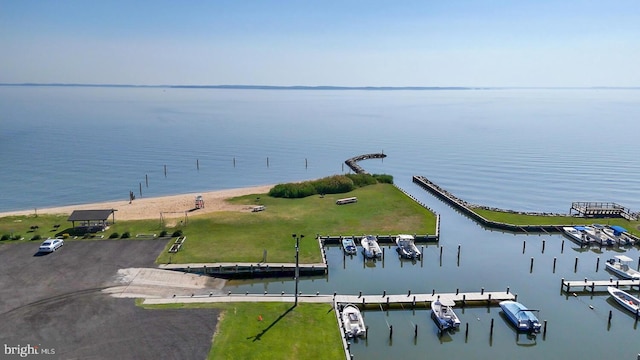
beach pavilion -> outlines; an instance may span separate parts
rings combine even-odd
[[[111,215],[112,219],[112,222],[115,223],[115,209],[108,209],[106,210],[74,210],[67,220],[72,222],[72,227],[76,229],[81,229],[87,232],[96,232],[105,230],[108,226],[108,220]],[[80,224],[77,228],[75,222],[80,222]]]

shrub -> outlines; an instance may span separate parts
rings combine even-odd
[[[393,184],[393,177],[392,175],[384,174],[373,174],[372,176],[380,183],[384,183]]]
[[[121,238],[125,239],[126,238],[130,238],[131,236],[130,232],[124,232],[121,237]]]
[[[42,237],[40,236],[42,235],[36,234],[30,239],[33,240],[41,240]]]
[[[109,239],[113,239],[118,238],[120,237],[119,233],[115,232],[111,234],[110,233]]]
[[[354,185],[357,187],[363,187],[369,185],[373,185],[377,183],[377,181],[375,177],[369,174],[348,174],[344,176],[346,176],[353,181]]]
[[[166,237],[168,235],[168,231],[167,230],[163,230],[159,233],[159,237]]]
[[[182,230],[177,230],[173,232],[172,237],[179,237],[183,235],[183,234]]]
[[[0,241],[8,240],[10,239],[10,235],[8,234],[3,234],[1,238],[0,237]]]
[[[12,238],[11,236],[11,240],[18,240],[22,239],[22,236],[19,234],[14,234]]]

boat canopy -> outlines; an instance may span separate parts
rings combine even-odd
[[[610,227],[612,228],[610,229],[614,230],[614,235],[619,235],[627,231],[626,229],[620,226],[616,225]]]
[[[622,262],[629,262],[633,261],[633,259],[625,255],[618,255],[614,257]]]
[[[437,300],[437,302],[438,302],[444,306],[448,306],[452,307],[455,306],[455,301],[449,298],[442,298]]]
[[[586,227],[584,226],[574,226],[575,229],[581,231],[587,230],[586,229]]]

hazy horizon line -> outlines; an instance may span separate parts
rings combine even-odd
[[[169,84],[144,85],[138,84],[105,84],[83,83],[36,83],[27,82],[23,83],[0,83],[0,86],[50,87],[103,87],[126,88],[181,88],[204,89],[222,89],[255,90],[479,90],[530,89],[551,89],[555,90],[572,89],[604,89],[635,90],[640,89],[640,86],[344,86],[322,85],[315,86],[305,85],[231,85],[227,84],[211,85]]]

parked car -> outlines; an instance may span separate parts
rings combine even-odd
[[[51,252],[55,251],[59,248],[64,245],[64,241],[61,239],[47,239],[40,245],[39,250],[39,252]]]

